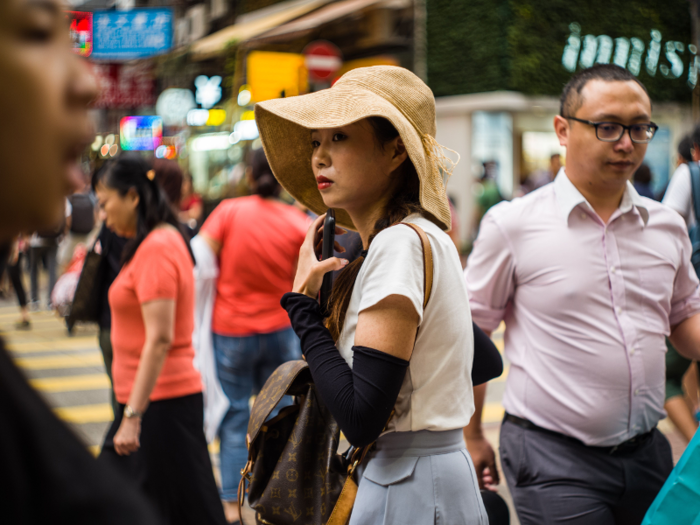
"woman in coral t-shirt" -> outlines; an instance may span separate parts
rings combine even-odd
[[[286,361],[301,358],[300,344],[280,303],[281,297],[292,288],[299,251],[310,221],[301,211],[277,199],[281,188],[273,176],[262,149],[254,152],[248,181],[255,195],[223,201],[204,223],[200,232],[219,259],[220,271],[212,320],[213,340],[218,374],[222,387],[230,402],[230,407],[221,424],[220,431],[221,494],[228,521],[238,520],[237,495],[240,472],[248,461],[245,439],[249,417],[249,400],[252,393],[260,388],[276,368]]]
[[[96,192],[106,216],[106,225],[120,235],[131,239],[123,251],[123,267],[109,290],[109,301],[112,314],[113,382],[119,409],[105,439],[100,460],[112,463],[141,484],[141,488],[153,501],[169,524],[211,523],[224,525],[225,519],[218,495],[203,429],[203,403],[201,379],[193,364],[194,352],[191,339],[194,322],[194,259],[173,212],[145,160],[137,155],[127,154],[106,165],[99,175]]]

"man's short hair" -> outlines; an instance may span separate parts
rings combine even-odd
[[[559,153],[555,153],[550,156],[550,160],[553,160],[555,158],[560,158],[561,156],[561,154]]]
[[[582,90],[587,83],[592,80],[601,80],[609,82],[618,81],[633,81],[639,84],[648,96],[646,88],[640,80],[627,70],[614,64],[597,64],[589,68],[580,71],[574,75],[565,86],[562,93],[560,101],[560,114],[562,117],[569,116],[573,116],[583,103]]]

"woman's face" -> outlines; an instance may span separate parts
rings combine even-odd
[[[132,237],[136,234],[138,215],[137,206],[138,208],[139,198],[137,192],[133,189],[129,190],[125,195],[121,195],[119,191],[109,187],[101,182],[96,185],[96,192],[98,199],[102,217],[107,227],[118,235],[124,237]]]
[[[43,227],[60,220],[65,196],[73,191],[83,177],[79,162],[81,153],[92,140],[92,132],[87,113],[87,105],[97,94],[96,82],[86,61],[73,54],[70,48],[69,34],[62,3],[58,0],[0,0],[0,121],[0,157],[2,161],[2,190],[0,194],[0,242],[23,230],[29,231]]]
[[[365,118],[356,123],[341,127],[312,130],[311,139],[313,147],[312,160],[312,168],[325,204],[329,207],[343,209],[352,214],[369,212],[380,206],[394,193],[394,189],[399,180],[395,173],[407,157],[406,151],[401,138],[397,137],[382,147],[377,140],[373,128]]]

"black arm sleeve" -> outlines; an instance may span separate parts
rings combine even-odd
[[[389,418],[398,396],[409,362],[371,348],[354,346],[353,369],[350,368],[337,349],[329,331],[325,328],[318,303],[304,294],[288,293],[283,296],[281,303],[289,315],[293,328],[299,337],[302,349],[318,391],[350,443],[358,447],[369,445],[379,437]]]
[[[500,376],[503,372],[503,362],[500,354],[498,350],[491,340],[477,325],[473,323],[474,343],[474,354],[472,372],[472,381],[474,386],[482,384],[490,380]]]

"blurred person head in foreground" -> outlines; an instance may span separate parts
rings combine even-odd
[[[56,0],[3,0],[0,4],[0,78],[6,79],[0,85],[0,156],[3,160],[3,190],[0,194],[0,209],[3,215],[0,225],[0,242],[6,242],[20,231],[33,231],[53,225],[61,219],[65,198],[84,183],[79,157],[92,139],[92,129],[88,118],[87,105],[96,95],[96,83],[87,62],[72,54],[69,47],[69,33],[61,3]]]
[[[86,62],[72,53],[64,6],[59,0],[1,0],[0,6],[0,156],[3,160],[2,190],[0,194],[0,243],[6,243],[20,232],[46,229],[62,218],[66,196],[79,187],[81,181],[80,156],[93,139],[87,111],[88,103],[97,95],[97,86]],[[142,496],[111,469],[101,466],[31,387],[5,351],[0,338],[0,425],[5,445],[0,452],[3,478],[14,480],[5,486],[0,497],[3,522],[35,524],[48,522],[82,524],[95,523],[114,524],[123,523],[148,524],[160,522]]]

